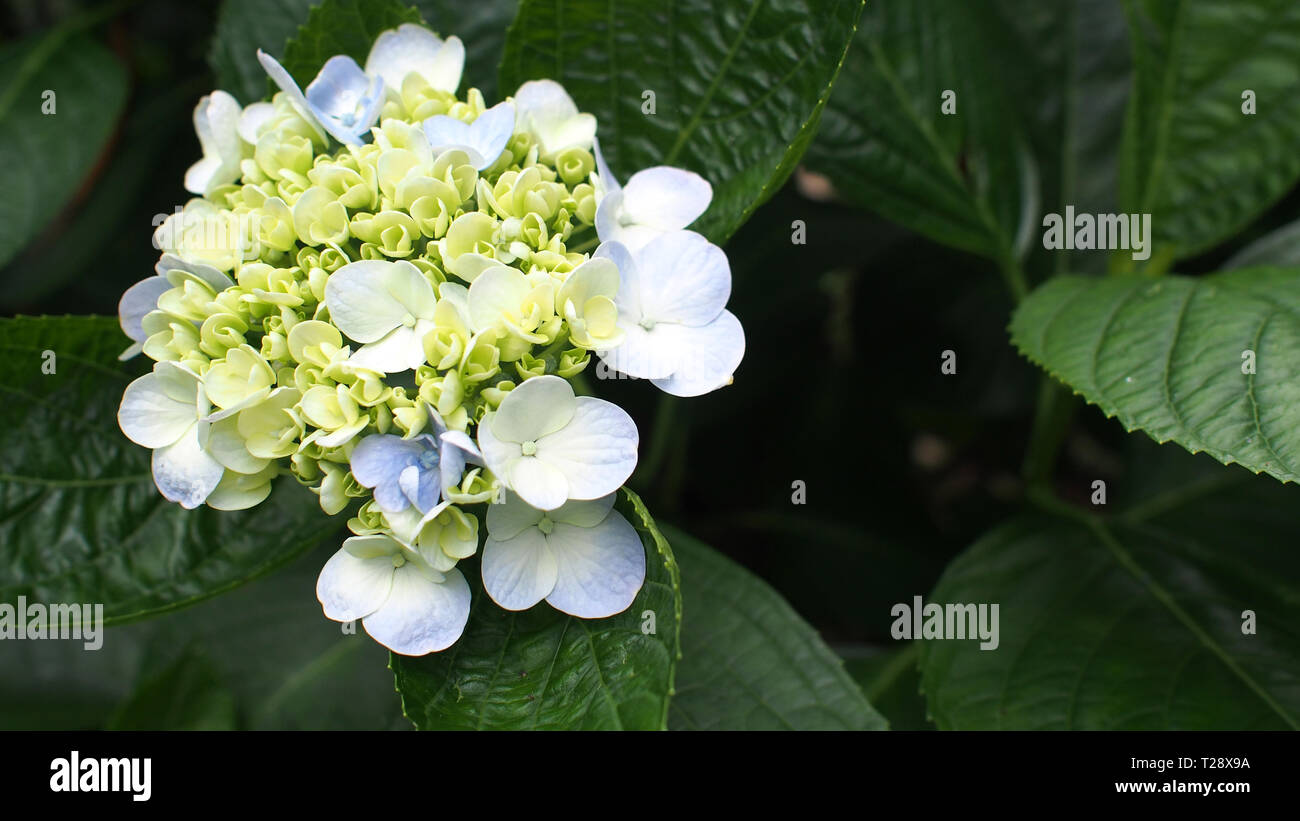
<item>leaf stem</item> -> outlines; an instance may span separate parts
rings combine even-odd
[[[642,463],[642,468],[647,477],[654,477],[660,472],[668,452],[668,446],[674,429],[679,402],[672,396],[666,393],[659,396],[647,457]]]
[[[1022,476],[1028,486],[1046,485],[1049,481],[1057,460],[1057,456],[1079,405],[1065,386],[1049,375],[1043,374],[1040,378],[1039,390],[1030,437],[1022,467]]]

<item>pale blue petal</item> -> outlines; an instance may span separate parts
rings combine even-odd
[[[350,145],[359,145],[378,115],[384,99],[383,79],[367,76],[352,58],[340,55],[329,59],[306,90],[306,101],[311,111],[327,131],[340,142]]]

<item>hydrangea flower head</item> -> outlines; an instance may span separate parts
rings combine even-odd
[[[161,257],[154,273],[127,290],[118,306],[129,357],[144,353],[154,367],[127,387],[119,412],[120,427],[131,440],[153,450],[153,478],[163,496],[185,507],[246,508],[263,502],[275,481],[299,482],[316,494],[324,514],[347,513],[352,536],[321,570],[316,594],[328,619],[360,620],[369,634],[396,653],[417,655],[446,649],[467,629],[472,595],[463,569],[476,560],[487,596],[509,610],[547,604],[576,618],[605,618],[631,606],[646,577],[646,554],[635,528],[613,507],[615,494],[636,468],[639,437],[634,419],[618,406],[575,386],[595,353],[613,367],[680,395],[700,394],[728,383],[743,354],[743,331],[729,311],[730,274],[723,251],[686,228],[708,208],[712,188],[699,174],[665,167],[642,170],[621,187],[600,157],[596,122],[553,80],[532,81],[490,106],[476,88],[459,95],[465,52],[460,40],[409,24],[379,34],[364,64],[344,55],[327,59],[304,90],[270,54],[253,53],[280,91],[244,107],[223,91],[202,97],[193,115],[201,155],[183,185],[195,196],[154,232]]]

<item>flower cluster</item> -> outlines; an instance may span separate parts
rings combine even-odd
[[[264,501],[276,476],[287,471],[314,491],[329,515],[353,507],[349,537],[321,571],[316,592],[329,619],[361,620],[371,636],[398,653],[416,655],[444,649],[459,639],[469,616],[470,589],[457,564],[480,550],[483,588],[503,608],[521,610],[543,601],[570,615],[598,619],[627,609],[645,580],[645,554],[636,531],[613,507],[615,493],[637,465],[638,430],[628,413],[608,401],[576,393],[572,383],[596,355],[610,368],[686,397],[727,385],[744,352],[744,332],[727,310],[731,273],[724,252],[687,227],[708,208],[712,188],[697,174],[664,166],[642,170],[620,187],[601,158],[594,120],[554,81],[531,81],[491,108],[475,88],[458,98],[464,55],[462,42],[410,24],[379,35],[363,67],[347,56],[332,57],[304,91],[269,54],[256,55],[280,90],[270,101],[243,106],[219,90],[201,99],[193,117],[204,157],[184,177],[193,198],[156,229],[157,270],[122,295],[122,329],[155,366],[125,390],[118,423],[129,439],[152,450],[153,477],[162,495],[186,508],[244,509]]]

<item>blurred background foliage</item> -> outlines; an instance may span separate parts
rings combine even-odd
[[[647,450],[632,484],[656,516],[712,545],[767,580],[844,658],[871,701],[899,729],[929,729],[912,648],[890,639],[890,607],[931,590],[949,561],[1022,505],[1021,467],[1039,389],[1039,374],[1006,343],[1012,300],[988,258],[947,248],[850,203],[860,192],[832,189],[827,178],[803,168],[727,244],[735,283],[730,309],[746,323],[749,350],[732,387],[683,403],[664,404],[649,386],[633,382],[592,380],[596,390],[632,412]],[[262,84],[250,48],[282,42],[300,18],[304,0],[138,1],[104,6],[76,0],[0,0],[0,74],[8,77],[26,57],[32,39],[90,16],[103,15],[87,33],[72,33],[109,52],[118,79],[107,78],[107,106],[117,97],[106,143],[85,143],[69,167],[85,168],[38,237],[0,267],[0,314],[114,314],[123,289],[151,272],[158,253],[150,243],[154,220],[185,199],[183,172],[200,154],[190,118],[197,98],[219,82],[214,65],[246,95]],[[298,560],[288,569],[197,607],[115,630],[103,652],[83,654],[69,643],[14,643],[0,671],[0,727],[403,727],[382,647],[341,637],[306,590],[333,546]],[[1097,477],[1123,488],[1133,474],[1133,445],[1117,425],[1090,411],[1068,429],[1056,489],[1066,498],[1087,499],[1090,483]],[[417,2],[427,21],[475,45],[463,84],[490,88],[513,2],[483,2],[455,10],[464,27],[439,24],[448,4]],[[1294,191],[1228,245],[1193,259],[1179,269],[1186,274],[1214,270],[1235,251],[1300,212]],[[211,48],[213,31],[222,30],[267,38],[250,47],[240,60]],[[1021,82],[1013,49],[982,55]],[[1053,264],[1040,250],[1030,256],[1030,283],[1047,274]],[[940,374],[940,353],[957,352],[958,375]],[[826,115],[820,140],[839,137],[833,105]],[[850,60],[838,93],[853,93],[851,72],[863,70]],[[793,482],[806,482],[806,505],[792,504]],[[792,243],[793,222],[806,225],[806,245]],[[1025,121],[1050,120],[1050,110],[1026,112]],[[1125,84],[1107,106],[1123,112]],[[1016,106],[1043,103],[1036,97],[1011,95]]]

